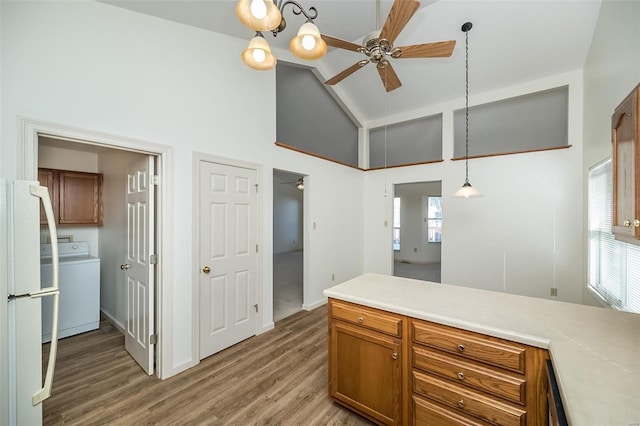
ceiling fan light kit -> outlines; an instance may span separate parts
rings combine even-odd
[[[292,0],[277,0],[277,4],[272,0],[238,0],[236,7],[236,14],[239,20],[246,26],[257,32],[256,36],[252,39],[247,50],[242,53],[242,60],[250,67],[257,70],[267,70],[273,68],[277,62],[262,34],[263,31],[271,31],[274,37],[286,29],[286,21],[282,15],[286,6],[291,5],[295,15],[303,15],[308,19],[300,28],[296,36],[290,41],[290,48],[293,54],[302,59],[309,60],[315,60],[325,56],[327,49],[327,44],[322,38],[318,28],[312,21],[317,18],[317,11],[314,6],[306,10],[297,2]],[[274,60],[259,61],[263,54],[256,50],[264,52],[267,59],[270,55]],[[255,47],[251,45],[259,36],[263,41],[255,41]]]
[[[463,198],[477,197],[482,196],[480,192],[470,184],[469,179],[468,163],[469,155],[469,56],[468,52],[469,50],[468,33],[472,27],[472,22],[467,22],[460,28],[465,34],[465,181],[462,187],[455,192],[454,197],[465,197]]]

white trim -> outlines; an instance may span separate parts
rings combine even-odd
[[[263,169],[262,165],[235,159],[194,151],[192,173],[193,177],[192,196],[192,205],[193,221],[192,230],[193,234],[192,243],[192,272],[192,360],[197,360],[194,365],[200,362],[200,336],[199,287],[199,251],[200,247],[199,228],[200,219],[199,214],[199,195],[194,192],[200,189],[200,181],[199,164],[204,161],[229,166],[249,169],[256,172],[256,182],[258,186],[258,191],[256,195],[256,239],[259,249],[256,255],[256,290],[255,299],[260,307],[264,307],[263,286],[263,258],[265,250],[263,242],[263,230],[261,219],[263,215],[263,194],[262,175]],[[256,315],[255,334],[260,334],[274,327],[272,322],[263,327],[265,309],[260,309],[258,315]]]
[[[161,179],[158,192],[157,209],[157,247],[159,262],[157,270],[156,317],[157,325],[158,343],[156,347],[157,367],[156,375],[163,380],[183,370],[173,365],[173,309],[171,304],[173,289],[173,252],[173,214],[171,209],[173,197],[173,147],[123,136],[18,116],[17,168],[17,179],[37,180],[38,152],[38,135],[47,135],[71,141],[105,147],[154,155],[158,157],[157,173]]]
[[[102,314],[108,319],[111,324],[115,327],[123,334],[125,333],[125,327],[123,323],[119,321],[112,315],[108,312],[103,309],[100,309],[101,314]]]
[[[322,299],[314,302],[310,304],[303,304],[302,307],[303,310],[310,311],[317,308],[327,304],[328,299],[325,297]]]

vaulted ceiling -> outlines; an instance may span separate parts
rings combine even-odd
[[[464,96],[464,33],[460,30],[463,23],[471,21],[474,28],[469,32],[470,80],[471,104],[474,94],[538,79],[582,68],[588,52],[602,0],[473,0],[469,1],[441,0],[424,2],[394,43],[398,46],[456,39],[457,44],[450,58],[392,60],[394,68],[403,85],[399,89],[386,93],[374,65],[369,64],[333,87],[358,119],[364,122],[392,115],[405,113]],[[235,18],[235,0],[106,0],[111,4],[166,19],[236,37],[248,40],[255,34]],[[359,44],[364,36],[376,29],[376,0],[298,0],[305,7],[315,6],[318,12],[316,23],[322,33]],[[327,79],[362,59],[364,55],[330,47],[328,53],[322,60],[305,63],[317,69]],[[288,24],[287,30],[275,38],[268,34],[264,36],[272,47],[288,49],[288,43],[304,20],[303,16],[295,16],[289,6],[284,14]],[[380,19],[382,26],[393,2],[389,0],[381,0]]]

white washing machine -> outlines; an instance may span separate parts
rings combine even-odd
[[[59,302],[58,337],[62,338],[99,328],[100,310],[100,259],[89,255],[89,242],[58,243],[59,261]],[[51,244],[41,244],[41,287],[47,287],[51,286],[52,275]],[[52,313],[52,298],[42,298],[42,343],[51,341]]]

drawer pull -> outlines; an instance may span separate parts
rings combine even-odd
[[[395,360],[397,360],[398,356],[398,354],[394,352],[393,354],[392,352],[392,358]]]
[[[457,347],[460,352],[463,352],[465,348],[466,347],[462,344],[459,344]]]
[[[459,372],[458,374],[457,372],[457,375],[460,380],[464,380],[464,374],[463,372]]]
[[[460,408],[464,408],[464,402],[463,400],[459,400],[457,404]]]
[[[361,323],[364,321],[364,317],[360,316],[360,318],[359,316],[357,320],[360,324]]]

